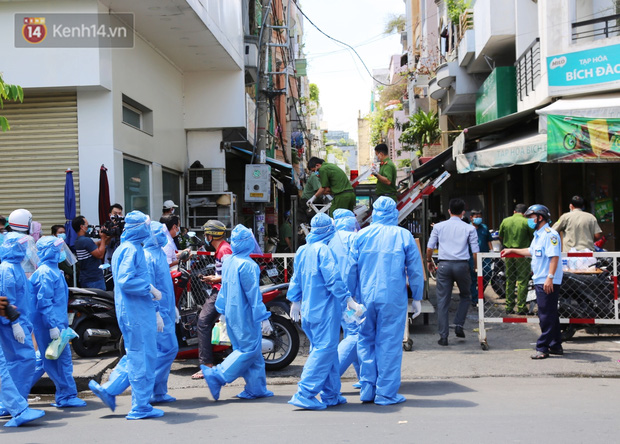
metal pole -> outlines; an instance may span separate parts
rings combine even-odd
[[[270,23],[268,16],[270,13],[270,6],[271,0],[262,0],[262,5],[263,21],[259,43],[259,59],[258,80],[257,103],[257,115],[258,121],[256,138],[258,162],[262,164],[266,163],[267,131],[269,112],[268,83],[269,77],[266,73],[268,70],[268,43],[271,39],[272,30],[268,27]],[[265,251],[265,203],[257,203],[255,207],[255,225],[257,240],[262,250]]]
[[[293,194],[290,198],[291,202],[291,213],[292,219],[291,217],[292,229],[292,253],[296,253],[298,246],[298,196]]]

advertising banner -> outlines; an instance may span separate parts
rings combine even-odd
[[[552,162],[620,162],[620,119],[590,118],[569,116],[547,115],[547,161]]]

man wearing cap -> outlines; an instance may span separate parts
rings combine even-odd
[[[171,215],[175,213],[175,208],[178,208],[178,204],[177,206],[172,200],[166,200],[163,204],[162,214],[161,218],[162,217]]]

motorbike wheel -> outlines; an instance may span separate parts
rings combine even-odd
[[[97,356],[101,350],[103,345],[101,342],[89,343],[85,342],[85,334],[87,329],[92,328],[100,328],[95,322],[85,321],[79,324],[74,330],[78,336],[71,341],[71,345],[75,353],[81,357],[88,358]]]
[[[266,370],[274,371],[283,369],[291,363],[297,355],[299,348],[299,335],[295,327],[292,322],[280,316],[272,314],[270,319],[273,329],[272,334],[266,337],[274,341],[274,351],[263,354]]]
[[[506,292],[506,279],[505,274],[502,270],[498,272],[493,274],[490,280],[490,283],[493,290],[497,295],[501,299],[505,298]]]
[[[572,325],[562,325],[561,327],[562,341],[567,341],[573,338],[577,330],[577,328]]]

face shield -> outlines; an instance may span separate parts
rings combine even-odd
[[[60,250],[60,254],[59,263],[65,262],[68,266],[72,266],[77,263],[77,259],[67,244],[65,243],[63,239],[60,238],[54,242],[54,246]]]
[[[36,242],[31,236],[23,234],[18,241],[18,243],[25,252],[25,256],[21,263],[22,267],[26,270],[31,269],[37,269],[39,262],[39,258],[37,252]]]

